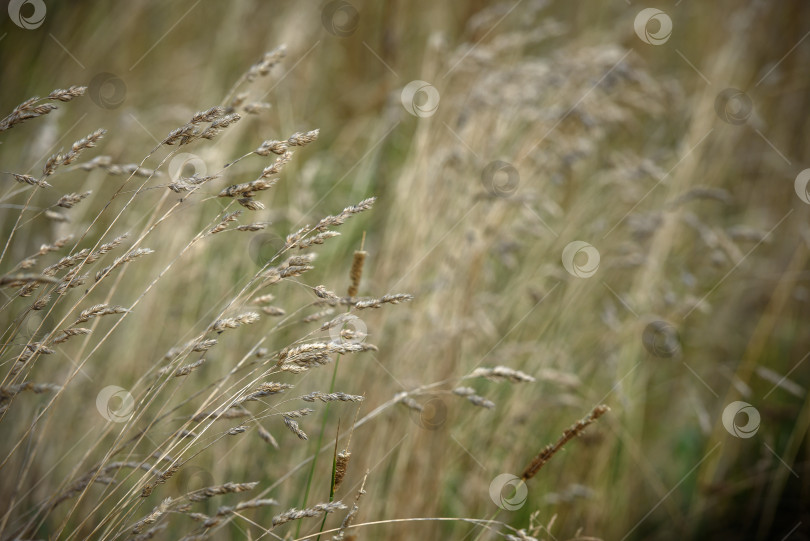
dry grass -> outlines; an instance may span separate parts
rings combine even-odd
[[[531,1],[512,3],[353,2],[359,18],[354,28],[351,4],[273,6],[254,2],[168,6],[147,2],[117,8],[49,6],[44,26],[28,31],[3,21],[0,45],[6,91],[0,105],[0,229],[0,381],[0,539],[485,539],[780,538],[805,532],[808,406],[806,356],[808,211],[793,181],[810,160],[803,135],[808,121],[806,7],[796,2],[669,6],[675,32],[665,45],[645,45],[633,31],[639,6]],[[752,404],[762,419],[754,437],[735,437],[725,425],[724,409],[735,400]],[[754,111],[722,107],[724,88],[743,88]],[[434,85],[419,100],[403,104],[403,88],[417,79]],[[127,52],[111,60],[103,49]]]

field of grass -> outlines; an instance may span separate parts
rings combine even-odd
[[[11,539],[402,539],[531,540],[810,539],[810,399],[810,334],[810,225],[810,6],[802,2],[665,2],[526,0],[453,2],[338,0],[300,2],[187,0],[102,3],[12,0],[0,18],[0,393],[0,540]]]

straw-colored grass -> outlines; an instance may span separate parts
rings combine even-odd
[[[797,2],[674,4],[664,10],[675,30],[663,44],[644,43],[633,23],[642,5],[556,2],[439,3],[331,2],[310,6],[259,2],[131,3],[108,10],[49,2],[43,26],[28,31],[7,20],[0,32],[4,93],[0,105],[0,332],[0,539],[550,539],[789,538],[805,531],[808,408],[805,359],[810,343],[801,331],[807,310],[808,210],[796,177],[807,165],[807,7]],[[738,416],[726,413],[737,401],[749,404]]]

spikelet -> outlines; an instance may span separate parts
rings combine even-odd
[[[263,427],[259,424],[258,431],[259,436],[262,440],[268,443],[276,449],[279,449],[279,444],[269,431],[268,431]]]
[[[281,413],[283,417],[292,419],[293,418],[300,418],[309,415],[315,411],[310,408],[303,408],[303,409],[288,411]]]
[[[382,297],[376,299],[374,298],[364,299],[353,303],[355,308],[359,310],[369,308],[378,308],[385,304],[398,304],[401,302],[406,302],[412,300],[413,296],[409,294],[394,294],[390,295],[385,295]]]
[[[57,89],[51,92],[45,99],[54,100],[64,102],[68,102],[72,100],[76,97],[84,95],[88,87],[78,86],[73,85],[67,89]]]
[[[354,297],[358,294],[359,286],[362,276],[364,263],[367,255],[367,252],[361,250],[354,252],[353,261],[350,273],[350,285],[347,293],[349,297]]]
[[[225,115],[224,107],[216,106],[207,110],[198,112],[194,114],[189,123],[193,125],[212,122],[221,118]]]
[[[154,250],[147,248],[137,248],[118,258],[114,261],[112,265],[108,266],[96,273],[95,278],[96,282],[100,281],[103,277],[113,270],[121,265],[128,263],[144,255],[154,253]]]
[[[164,140],[158,145],[185,145],[199,139],[211,139],[227,127],[240,120],[240,115],[233,113],[226,113],[225,108],[221,107],[214,107],[208,110],[196,113],[188,123],[170,132]],[[204,123],[210,123],[210,125],[204,129],[197,126]]]
[[[265,205],[264,204],[249,197],[245,197],[237,199],[238,204],[249,210],[255,211],[259,211],[265,209]]]
[[[218,320],[211,326],[210,330],[216,332],[220,333],[227,329],[232,329],[244,325],[248,325],[257,322],[260,318],[259,314],[255,312],[247,312],[232,318],[226,318]]]
[[[304,133],[295,133],[285,141],[268,140],[263,142],[261,146],[254,151],[255,154],[262,156],[267,156],[271,153],[278,155],[283,155],[287,152],[289,147],[294,146],[304,146],[316,140],[319,135],[319,130],[315,129]]]
[[[114,314],[128,313],[130,311],[124,307],[105,304],[97,304],[81,312],[79,318],[75,321],[73,325],[85,322],[93,318]]]
[[[353,352],[376,351],[377,347],[371,344],[347,342],[342,343],[334,342],[317,342],[284,349],[279,353],[277,365],[281,370],[297,373],[331,362],[330,355],[338,353],[343,354]]]
[[[334,293],[326,289],[324,285],[319,285],[312,289],[318,297],[322,299],[331,299],[336,300],[340,298]]]
[[[237,211],[230,213],[226,213],[218,224],[208,232],[211,236],[225,230],[230,222],[236,221],[236,220],[241,213],[241,211]]]
[[[100,169],[109,174],[117,176],[126,175],[133,175],[138,177],[147,178],[155,176],[163,176],[162,172],[142,167],[137,164],[113,164],[111,156],[97,156],[91,160],[77,165],[77,168],[87,171]]]
[[[0,401],[6,400],[11,398],[22,392],[31,392],[37,394],[48,392],[55,392],[61,389],[61,386],[48,383],[42,383],[36,384],[28,381],[23,383],[0,387]]]
[[[0,287],[21,287],[33,283],[56,283],[59,281],[47,275],[43,271],[43,275],[27,274],[21,274],[9,276],[4,276],[0,277]]]
[[[52,175],[59,166],[67,165],[76,160],[83,150],[94,147],[99,140],[106,134],[106,130],[100,129],[91,133],[85,137],[73,143],[71,150],[63,154],[60,152],[51,156],[47,161],[43,169],[43,173],[46,177]]]
[[[229,482],[222,485],[213,486],[204,488],[187,493],[185,496],[189,501],[196,502],[203,501],[216,496],[227,494],[244,492],[254,489],[258,484],[258,482],[238,483]]]
[[[44,309],[50,301],[50,293],[41,298],[36,300],[31,306],[31,310],[35,310],[36,311]]]
[[[212,411],[207,411],[195,414],[190,418],[194,422],[200,422],[207,419],[216,420],[223,420],[244,418],[251,416],[251,413],[237,404],[233,404],[232,406]]]
[[[495,407],[494,403],[476,394],[476,391],[470,387],[459,387],[453,390],[454,394],[465,397],[473,404],[480,407],[491,409]]]
[[[293,155],[293,151],[287,151],[276,159],[273,164],[265,168],[260,175],[260,179],[266,179],[272,175],[279,174],[285,165],[291,161]]]
[[[71,220],[67,216],[61,213],[53,211],[49,209],[44,211],[44,216],[47,218],[56,222],[68,222]]]
[[[546,446],[526,467],[521,477],[523,481],[530,479],[569,441],[583,432],[585,428],[600,418],[605,413],[611,409],[605,405],[598,405],[586,416],[565,430],[562,436],[558,439],[556,443]]]
[[[42,273],[47,276],[54,276],[59,270],[63,270],[74,266],[85,259],[91,254],[90,250],[85,248],[75,254],[63,257],[56,263],[45,268]]]
[[[18,174],[12,173],[12,175],[18,182],[26,184],[33,185],[45,188],[52,186],[44,180],[40,179],[36,179],[35,177],[25,174]]]
[[[109,252],[120,245],[128,237],[128,233],[124,233],[124,234],[114,238],[111,242],[102,244],[98,249],[87,256],[86,261],[88,263],[92,263],[96,261],[101,258],[101,256]]]
[[[262,398],[284,392],[286,390],[294,387],[292,384],[272,382],[267,382],[261,384],[253,391],[245,397],[241,399],[238,403],[242,403],[252,401],[256,401]]]
[[[154,509],[151,513],[136,523],[133,527],[131,533],[136,534],[141,533],[146,526],[154,523],[167,512],[172,502],[172,498],[166,498],[157,506]]]
[[[168,524],[164,522],[153,527],[147,530],[140,534],[133,536],[130,541],[147,541],[154,538],[163,530],[167,528]]]
[[[324,402],[340,401],[347,402],[363,402],[364,396],[346,394],[341,392],[331,393],[328,394],[318,391],[303,396],[301,399],[308,402],[314,402],[317,400]]]
[[[311,237],[305,238],[300,240],[300,242],[295,242],[289,245],[291,246],[296,245],[300,249],[304,249],[309,247],[313,245],[320,245],[324,243],[327,239],[336,237],[340,235],[340,232],[331,231],[327,230],[319,233]]]
[[[0,121],[0,132],[5,131],[18,124],[23,122],[28,119],[46,115],[57,108],[55,105],[41,103],[42,100],[38,97],[32,97],[20,104],[7,116]],[[68,102],[75,98],[84,94],[88,87],[82,86],[72,86],[67,89],[57,89],[51,92],[45,99],[55,101]]]
[[[263,230],[268,226],[267,222],[259,222],[246,225],[237,226],[236,230],[246,232],[253,232]]]
[[[377,198],[373,197],[364,200],[355,205],[347,207],[339,214],[334,216],[328,216],[320,220],[318,224],[314,228],[314,230],[321,231],[325,231],[330,227],[338,226],[344,223],[349,218],[354,215],[370,209],[376,200]]]
[[[215,339],[205,339],[198,342],[193,346],[192,351],[197,352],[202,352],[207,351],[219,342]]]
[[[86,335],[90,334],[92,329],[72,327],[67,329],[61,330],[54,338],[52,342],[56,344],[65,342],[73,336]]]
[[[87,197],[93,192],[88,191],[81,194],[74,193],[70,193],[62,196],[54,205],[64,208],[71,208]]]
[[[351,452],[347,450],[344,450],[337,454],[335,461],[335,469],[333,487],[333,493],[337,492],[345,476],[350,458],[351,458]]]
[[[242,109],[245,113],[253,115],[257,115],[263,112],[268,110],[272,107],[270,103],[262,102],[252,102],[244,105]]]
[[[277,179],[271,179],[262,178],[249,182],[230,186],[222,190],[218,195],[218,197],[236,197],[249,199],[253,197],[257,191],[261,191],[266,190],[276,185]]]
[[[498,366],[493,368],[485,368],[483,367],[475,369],[468,377],[474,378],[483,377],[492,380],[499,381],[508,381],[513,383],[528,382],[534,382],[535,378],[517,370],[502,366]]]
[[[201,177],[196,174],[190,177],[181,177],[169,184],[167,187],[176,193],[178,193],[190,191],[199,186],[214,179],[218,178],[218,175],[207,176]]]
[[[300,439],[304,440],[308,440],[307,434],[302,430],[300,428],[297,422],[287,417],[284,417],[284,422],[288,429],[296,435]]]
[[[409,396],[408,396],[403,393],[403,395],[398,401],[408,408],[414,411],[420,412],[420,413],[424,411],[424,407],[415,400]]]
[[[263,313],[270,316],[276,317],[280,317],[286,315],[286,311],[280,307],[270,306],[266,306],[261,308]]]
[[[266,76],[272,67],[281,62],[281,61],[286,55],[286,45],[282,45],[266,53],[260,61],[250,67],[249,69],[242,79],[247,82],[251,82],[260,76]]]
[[[324,318],[329,316],[333,314],[335,310],[331,308],[328,308],[309,315],[299,320],[303,323],[310,323]]]
[[[172,372],[172,377],[180,377],[188,375],[205,362],[204,357],[195,362],[179,367]],[[172,369],[165,367],[158,371],[158,375],[162,376],[168,373]]]
[[[320,503],[306,509],[300,510],[293,508],[281,514],[277,515],[271,520],[274,527],[291,521],[309,517],[313,517],[348,508],[339,501],[334,501],[336,502]]]
[[[241,119],[240,115],[234,113],[232,114],[228,114],[220,118],[213,121],[209,127],[208,127],[199,134],[200,138],[209,140],[221,132],[222,130]]]
[[[308,225],[301,228],[297,231],[288,235],[285,240],[284,250],[294,247],[299,244],[310,231],[309,227]]]
[[[267,294],[254,298],[251,302],[254,304],[266,304],[272,302],[275,298],[276,297],[272,294]]]

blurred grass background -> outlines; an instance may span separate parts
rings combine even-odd
[[[356,431],[344,502],[370,468],[360,520],[429,516],[489,517],[496,509],[488,494],[491,479],[503,472],[518,474],[534,454],[599,401],[611,405],[612,412],[555,458],[530,482],[527,504],[498,518],[526,528],[534,511],[544,538],[664,539],[691,538],[807,539],[807,382],[808,251],[807,206],[795,193],[792,181],[807,165],[810,6],[802,2],[659,2],[674,24],[671,39],[659,46],[642,43],[632,28],[641,4],[621,2],[350,2],[359,15],[357,28],[343,38],[327,31],[322,16],[326,3],[199,2],[49,3],[43,26],[26,31],[1,18],[2,111],[9,111],[26,98],[112,74],[124,83],[115,107],[98,106],[109,86],[2,134],[2,171],[38,170],[51,153],[101,126],[110,131],[95,154],[111,155],[116,163],[138,163],[157,142],[197,111],[219,104],[237,78],[266,51],[286,43],[286,61],[251,87],[252,96],[272,103],[270,111],[246,118],[214,144],[189,148],[212,172],[267,140],[319,127],[320,139],[297,153],[258,215],[273,222],[271,230],[248,237],[215,237],[193,251],[145,297],[138,310],[153,317],[133,318],[89,358],[86,344],[68,344],[66,358],[40,360],[32,379],[62,382],[82,360],[87,362],[40,431],[59,442],[29,460],[18,451],[4,468],[28,467],[19,516],[54,491],[84,454],[77,442],[103,424],[88,398],[110,383],[126,387],[170,348],[198,333],[208,311],[219,307],[289,232],[371,195],[380,197],[374,210],[342,226],[342,237],[318,249],[317,268],[302,281],[344,293],[351,257],[365,231],[369,255],[361,294],[414,293],[412,304],[362,315],[380,352],[341,363],[336,389],[367,396],[361,415],[401,391],[500,363],[537,376],[535,385],[475,384],[498,407],[485,411],[442,393],[439,430],[429,430],[406,408],[395,408]],[[192,463],[208,482],[260,480],[266,486],[315,450],[277,428],[278,452],[247,439],[221,441]],[[62,193],[94,190],[91,199],[71,210],[71,223],[54,223],[39,215],[14,236],[2,271],[53,238],[88,225],[121,183],[98,172],[75,171],[60,178],[56,191],[37,193],[31,205],[43,208]],[[216,200],[200,204],[191,199],[144,244],[158,252],[127,269],[113,292],[117,304],[131,303],[220,208]],[[356,532],[365,539],[464,538],[474,527],[455,522],[369,526]],[[602,256],[598,273],[587,279],[571,277],[559,262],[564,246],[575,239],[592,243]],[[442,97],[436,114],[426,119],[408,115],[399,100],[402,87],[416,79],[432,83]],[[733,400],[749,401],[762,414],[761,427],[751,439],[733,438],[721,424],[722,411]],[[647,323],[667,320],[678,330],[681,356],[656,358],[641,343]],[[113,231],[140,230],[153,211],[181,196],[156,189],[143,194]],[[717,95],[726,88],[739,88],[751,98],[754,108],[742,126],[725,123],[715,111]],[[493,159],[512,163],[520,175],[517,190],[506,197],[491,197],[481,172]],[[246,350],[241,337],[225,335],[200,376],[207,382],[225,373]],[[4,440],[16,442],[43,398],[25,395],[3,421]],[[275,489],[271,495],[290,506],[301,504],[306,468]],[[7,239],[28,192],[2,201],[0,224]],[[245,181],[264,163],[254,157],[238,163],[219,186]],[[310,504],[328,495],[329,460],[321,457]],[[193,475],[185,473],[133,515],[143,516],[165,495],[179,494]],[[331,408],[326,438],[353,418],[353,409]],[[278,303],[290,312],[309,298],[303,289],[287,288]],[[258,538],[262,531],[240,522],[217,538]],[[309,375],[299,390],[327,389],[331,369]],[[59,512],[37,532],[45,538],[58,527]],[[3,483],[2,498],[12,500],[17,479]],[[92,229],[100,234],[116,212],[108,212]],[[313,440],[321,417],[304,422]],[[170,531],[175,538],[192,526],[177,522]],[[20,188],[6,175],[4,195]],[[301,336],[292,328],[276,346]],[[73,521],[92,510],[86,502]],[[272,515],[252,515],[259,525]]]

